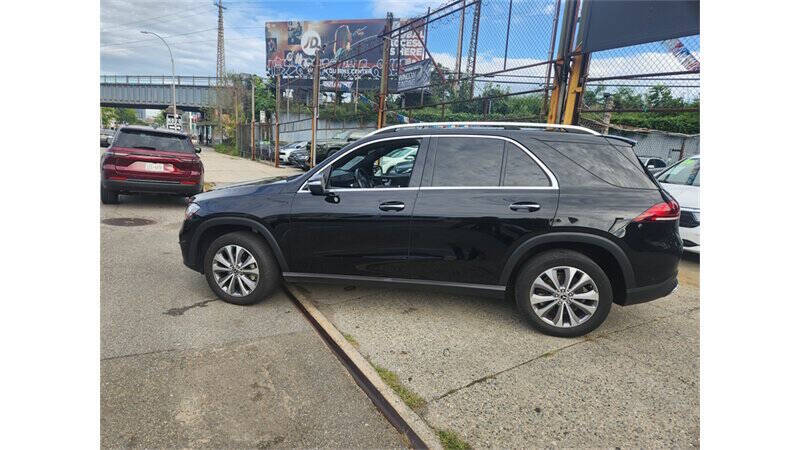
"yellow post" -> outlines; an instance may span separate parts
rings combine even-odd
[[[574,57],[570,73],[570,77],[568,85],[567,97],[562,122],[564,124],[575,124],[578,118],[578,112],[583,90],[583,82],[588,64],[588,56],[578,52]]]

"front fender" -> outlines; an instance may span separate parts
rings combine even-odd
[[[276,240],[270,231],[262,224],[256,220],[244,217],[215,217],[206,220],[197,225],[197,228],[193,234],[190,246],[190,254],[197,258],[201,258],[198,254],[200,240],[206,230],[221,225],[235,225],[246,226],[252,229],[256,233],[264,237],[273,253],[280,267],[282,272],[288,271],[288,265],[284,256]]]

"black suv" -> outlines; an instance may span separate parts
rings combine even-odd
[[[210,191],[196,196],[189,205],[179,238],[185,265],[205,275],[212,290],[223,300],[237,304],[253,304],[273,292],[281,279],[298,282],[336,282],[418,287],[513,297],[536,329],[555,336],[580,336],[602,324],[613,303],[628,305],[664,297],[675,289],[682,245],[678,230],[679,206],[659,185],[637,159],[630,140],[601,135],[581,127],[516,123],[407,124],[381,129],[345,147],[310,172],[292,178],[262,180]],[[410,147],[414,157],[404,170],[379,171],[387,154]]]

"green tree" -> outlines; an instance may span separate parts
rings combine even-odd
[[[137,124],[141,123],[136,114],[135,110],[131,108],[115,108],[115,113],[118,123]]]
[[[106,107],[101,107],[101,120],[104,127],[109,127],[112,121],[118,120],[117,119],[116,113],[114,108]]]

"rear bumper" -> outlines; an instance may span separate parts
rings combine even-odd
[[[673,292],[678,286],[677,274],[662,282],[651,285],[629,289],[626,292],[626,298],[624,303],[620,303],[624,306],[646,302],[658,299],[666,296]]]
[[[202,192],[203,188],[202,183],[191,184],[181,184],[180,182],[166,181],[138,180],[133,180],[129,179],[125,181],[104,179],[101,184],[105,189],[117,192],[128,193],[156,193],[173,194],[189,196]]]

